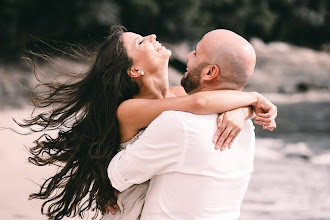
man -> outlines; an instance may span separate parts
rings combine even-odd
[[[195,115],[190,113],[175,111],[166,111],[154,120],[136,142],[117,154],[111,161],[108,171],[112,185],[120,191],[124,191],[134,184],[140,184],[150,179],[150,183],[141,217],[142,220],[147,219],[224,219],[233,220],[239,217],[241,203],[247,188],[253,168],[254,146],[255,146],[254,129],[251,121],[246,121],[242,130],[235,140],[231,150],[223,151],[215,151],[212,137],[217,129],[216,120],[217,114],[203,115]],[[192,52],[188,54],[187,71],[182,80],[182,84],[188,95],[197,92],[225,89],[241,90],[253,73],[256,59],[254,50],[248,42],[237,34],[227,30],[217,30],[207,33]],[[264,107],[260,106],[260,111],[272,108],[271,104]]]

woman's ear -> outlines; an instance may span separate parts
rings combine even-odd
[[[129,68],[131,69],[127,69],[127,73],[130,77],[135,78],[140,76],[141,74],[139,70],[134,68]]]
[[[220,70],[218,66],[216,65],[206,65],[208,66],[204,67],[203,72],[203,80],[206,81],[210,81],[217,77],[220,73]]]

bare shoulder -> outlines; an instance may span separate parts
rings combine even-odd
[[[133,102],[133,99],[128,99],[130,100],[127,100],[123,102],[119,105],[117,109],[117,113],[124,110],[130,106]]]
[[[117,119],[121,122],[133,122],[144,121],[144,115],[147,115],[144,106],[149,106],[153,101],[154,100],[146,99],[130,99],[123,102],[118,106],[117,111]]]
[[[137,103],[135,99],[130,99],[128,100],[127,100],[123,102],[118,106],[117,111],[117,118],[120,120],[124,118],[125,118],[126,115],[129,114],[134,111],[137,105]]]
[[[174,86],[176,87],[171,87],[170,89],[170,93],[174,94],[176,96],[186,96],[187,94],[183,87],[181,86]]]

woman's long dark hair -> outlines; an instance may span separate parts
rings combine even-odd
[[[118,105],[138,93],[138,86],[125,71],[132,66],[132,61],[128,56],[121,38],[122,33],[126,31],[124,27],[118,26],[113,26],[110,31],[110,35],[103,42],[95,55],[93,65],[83,74],[75,74],[63,73],[59,75],[72,79],[63,83],[57,82],[39,83],[38,87],[47,87],[42,93],[32,92],[32,102],[37,109],[46,109],[52,105],[52,110],[44,112],[18,123],[22,127],[28,128],[32,131],[59,130],[58,135],[55,139],[46,134],[42,135],[29,150],[31,154],[28,161],[38,166],[51,165],[59,166],[58,172],[53,176],[45,180],[41,187],[39,192],[30,195],[30,199],[36,198],[45,200],[41,208],[42,213],[48,215],[50,219],[61,219],[66,216],[71,217],[78,215],[82,218],[88,209],[96,210],[95,219],[101,210],[104,215],[107,205],[116,203],[116,198],[107,173],[107,169],[110,161],[117,152],[120,142],[119,126],[116,116]],[[36,61],[34,61],[34,72],[38,69]],[[43,58],[47,57],[39,53],[34,55]]]

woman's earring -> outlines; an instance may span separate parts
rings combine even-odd
[[[142,70],[140,70],[140,74],[143,76],[144,75],[144,71]]]

